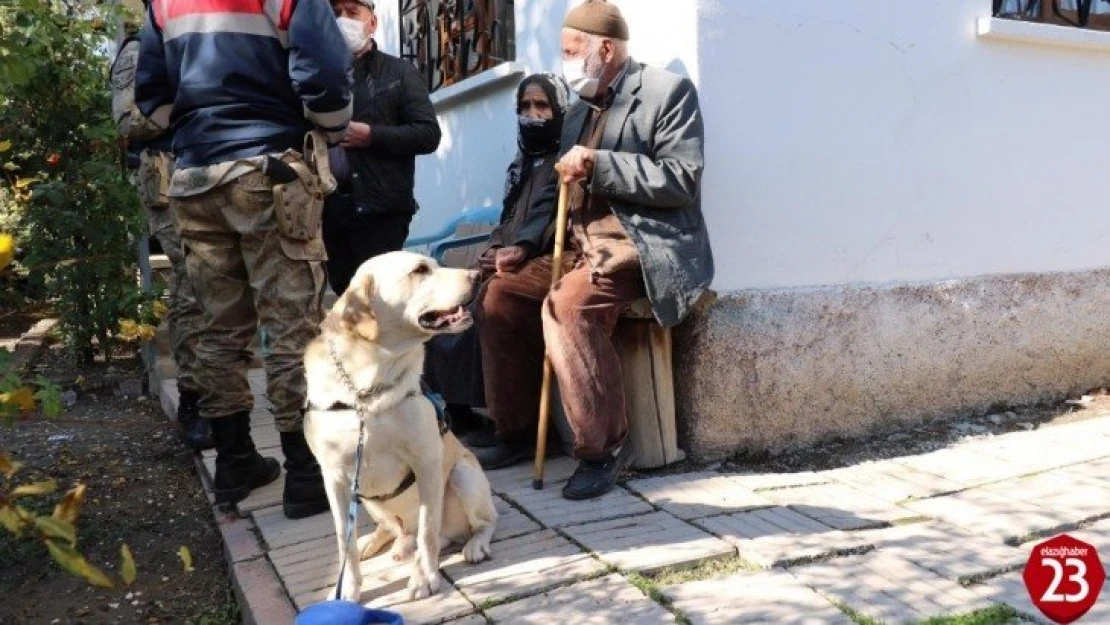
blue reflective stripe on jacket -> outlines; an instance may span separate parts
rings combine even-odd
[[[159,106],[172,105],[173,150],[179,167],[195,167],[301,147],[304,134],[313,127],[322,128],[332,140],[339,140],[350,118],[351,59],[327,0],[153,0],[140,36],[140,54],[136,77],[136,102],[143,115],[151,115]]]

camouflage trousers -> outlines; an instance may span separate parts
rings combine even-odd
[[[203,312],[194,296],[192,286],[188,278],[180,236],[176,228],[172,213],[166,205],[139,192],[140,204],[147,218],[150,234],[155,237],[171,264],[171,274],[169,286],[169,303],[166,321],[170,336],[172,356],[177,368],[177,383],[180,390],[199,391],[195,373],[197,366],[197,341],[203,322]],[[148,173],[142,167],[134,173],[133,182],[138,189],[143,183],[141,179]]]
[[[194,196],[169,198],[182,237],[189,277],[206,315],[198,346],[199,367],[196,376],[201,388],[200,411],[204,418],[220,418],[253,409],[253,398],[247,377],[253,338],[261,328],[268,337],[268,348],[262,356],[267,377],[267,393],[279,432],[302,430],[306,385],[303,369],[303,352],[309,341],[316,336],[323,315],[322,302],[326,281],[324,262],[326,255],[321,238],[306,242],[291,241],[279,235],[273,204],[272,181],[257,170]]]

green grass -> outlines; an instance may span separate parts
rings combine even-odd
[[[1004,605],[996,605],[991,607],[964,614],[945,617],[937,617],[922,621],[919,625],[1001,625],[1019,621],[1019,613],[1014,609]]]
[[[721,577],[740,572],[758,571],[762,568],[739,557],[734,556],[729,558],[708,560],[701,562],[695,566],[675,569],[664,569],[650,577],[657,586],[666,586]]]
[[[626,579],[646,596],[672,613],[675,618],[675,622],[679,625],[691,625],[690,621],[682,611],[674,607],[671,602],[659,589],[658,585],[655,580],[646,577],[638,573],[629,572],[625,574]]]
[[[209,609],[186,620],[187,625],[238,625],[241,621],[241,617],[238,605],[231,590],[228,588],[224,603]]]
[[[847,616],[857,625],[883,625],[883,622],[862,614],[846,604],[841,602],[833,601],[834,605],[843,613]]]
[[[936,617],[920,621],[917,625],[1003,625],[1020,621],[1020,613],[1006,605],[996,605],[991,607],[963,614],[941,617]],[[883,625],[884,622],[863,614],[850,606],[840,602],[834,602],[839,609],[857,625]]]
[[[477,605],[477,609],[482,612],[510,602],[514,600],[514,597],[504,597],[502,598],[490,598],[483,601]]]

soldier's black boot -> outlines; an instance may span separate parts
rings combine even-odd
[[[199,393],[191,390],[180,390],[179,403],[176,417],[181,429],[181,436],[187,446],[196,452],[213,448],[214,444],[208,420],[201,418],[198,405],[199,399]]]
[[[319,464],[312,453],[302,431],[280,433],[281,447],[286,460],[284,465],[286,473],[283,495],[283,511],[286,518],[299,519],[326,512],[330,509]]]
[[[252,490],[273,482],[280,476],[281,467],[276,459],[261,456],[256,450],[250,434],[250,422],[249,413],[241,412],[229,417],[211,419],[210,424],[217,452],[215,476],[213,485],[216,502],[221,508],[228,508],[247,497]]]

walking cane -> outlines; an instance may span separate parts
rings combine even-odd
[[[537,490],[542,490],[546,452],[547,432],[549,428],[550,406],[550,392],[552,368],[548,351],[545,347],[542,383],[540,396],[538,428],[534,472],[532,487]],[[553,287],[562,276],[562,260],[567,226],[568,198],[567,184],[564,179],[561,165],[556,164],[555,169],[559,177],[559,186],[554,249],[552,259],[551,286]]]

